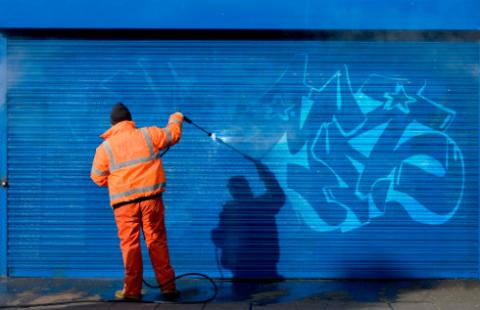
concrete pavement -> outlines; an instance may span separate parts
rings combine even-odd
[[[288,309],[393,309],[397,310],[418,309],[480,309],[480,281],[470,280],[394,280],[291,280],[270,283],[250,281],[235,282],[227,281],[216,281],[220,291],[215,301],[207,304],[180,304],[101,302],[96,301],[112,299],[114,292],[122,286],[121,279],[54,279],[24,278],[1,278],[0,283],[0,309],[4,307],[65,302],[73,302],[67,304],[38,307],[34,309],[162,309],[169,310],[230,309],[234,310],[249,309],[279,310]],[[197,279],[181,280],[178,285],[182,293],[182,301],[191,301],[208,298],[213,291],[208,282]],[[161,295],[156,289],[147,289],[143,298],[144,302],[162,299]],[[71,301],[86,301],[81,303]]]

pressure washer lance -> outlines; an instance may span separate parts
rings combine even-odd
[[[225,146],[238,153],[244,157],[249,160],[254,161],[254,159],[250,156],[244,153],[238,149],[224,141],[222,138],[216,136],[216,134],[208,131],[200,126],[194,122],[189,118],[186,116],[184,116],[184,121],[192,125],[201,131],[205,133],[214,141]]]
[[[186,116],[184,116],[184,121],[192,125],[201,131],[205,133],[210,137],[212,137],[212,135],[215,139],[215,135],[212,133],[206,130],[195,123],[190,119]]]

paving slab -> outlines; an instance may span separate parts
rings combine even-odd
[[[401,302],[397,303],[391,304],[393,310],[437,310],[439,309],[435,304],[426,302]],[[457,308],[451,308],[453,309],[451,310],[455,309]]]
[[[391,310],[388,304],[382,303],[365,303],[353,301],[336,301],[330,300],[332,301],[302,302],[303,301],[290,303],[280,304],[273,304],[261,306],[254,306],[253,309],[258,310],[301,310],[334,309],[361,309],[384,310]]]
[[[202,309],[209,310],[247,310],[252,309],[251,303],[245,302],[241,303],[225,303],[221,304],[213,303],[206,304],[204,308]]]
[[[468,303],[446,303],[442,304],[436,304],[438,310],[471,310],[480,309],[480,305],[476,304]]]

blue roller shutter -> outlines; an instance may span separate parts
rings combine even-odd
[[[216,141],[185,123],[183,140],[164,157],[168,181],[165,197],[168,235],[173,264],[177,272],[198,271],[217,277],[288,277],[339,278],[458,277],[479,278],[478,169],[479,46],[475,43],[264,41],[164,41],[8,39],[7,148],[7,171],[10,182],[7,205],[8,235],[7,269],[10,276],[122,276],[122,266],[115,226],[106,191],[97,187],[88,179],[95,148],[101,141],[99,135],[109,127],[110,106],[118,100],[127,103],[138,126],[165,125],[169,114],[178,110],[217,135]],[[144,249],[147,275],[153,275]]]

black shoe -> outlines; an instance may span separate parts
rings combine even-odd
[[[163,292],[162,293],[164,297],[167,301],[175,301],[179,299],[181,294],[180,295],[180,291],[176,290],[167,290]]]

